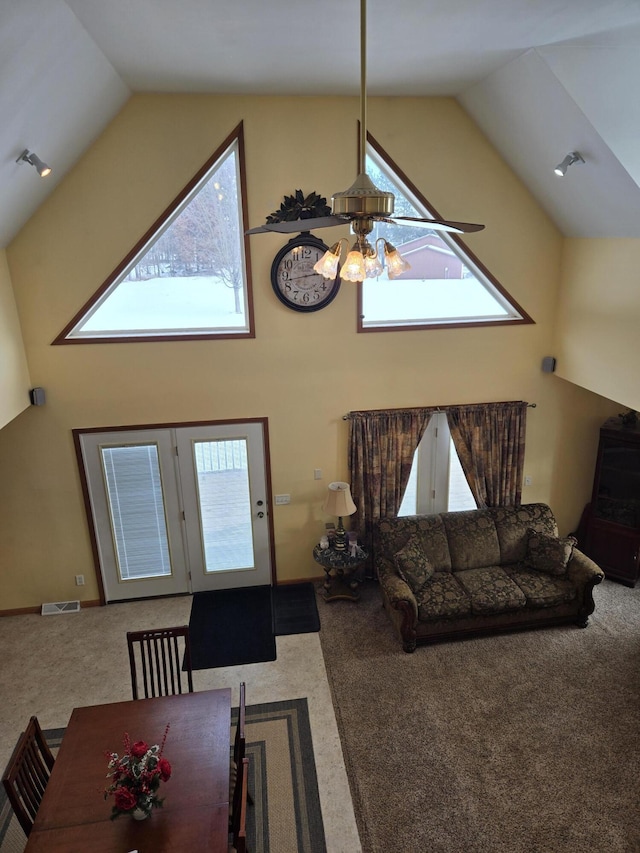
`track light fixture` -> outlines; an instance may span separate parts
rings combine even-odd
[[[26,162],[35,167],[41,177],[46,177],[51,173],[52,169],[35,154],[27,149],[25,149],[16,161],[19,164]]]
[[[576,150],[566,155],[562,162],[555,167],[554,172],[557,176],[562,177],[565,175],[569,167],[575,163],[585,163],[584,158]]]

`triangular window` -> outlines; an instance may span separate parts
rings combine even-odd
[[[376,224],[368,239],[371,244],[379,237],[383,237],[395,246],[411,268],[393,281],[389,280],[385,271],[376,279],[367,279],[362,283],[359,331],[405,330],[449,327],[532,323],[531,319],[456,235],[427,229],[382,222]],[[394,164],[369,133],[366,154],[366,170],[376,186],[395,195],[395,215],[442,218]]]
[[[53,343],[109,342],[254,337],[248,250],[242,192],[244,186],[243,137],[241,123],[205,164]]]

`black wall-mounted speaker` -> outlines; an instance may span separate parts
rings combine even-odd
[[[543,358],[541,367],[543,372],[547,373],[551,373],[555,371],[556,365],[556,360],[553,356],[548,356]]]
[[[46,401],[45,392],[44,388],[38,387],[30,389],[29,393],[31,404],[36,406],[40,406],[44,405]]]

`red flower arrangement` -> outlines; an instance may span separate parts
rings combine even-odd
[[[124,735],[124,752],[121,757],[116,753],[107,753],[108,763],[107,778],[111,780],[104,793],[105,800],[112,793],[114,797],[111,819],[115,819],[122,814],[132,814],[137,808],[147,817],[154,807],[161,807],[163,802],[157,795],[160,783],[168,781],[171,776],[171,766],[168,760],[162,756],[169,728],[167,724],[161,744],[150,746],[144,741],[131,742],[129,734]]]

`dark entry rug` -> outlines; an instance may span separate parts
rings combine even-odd
[[[300,583],[273,587],[261,586],[209,592],[196,593],[193,598],[189,627],[191,646],[192,669],[197,670],[271,661],[276,659],[276,636],[320,631],[315,589],[313,583]]]
[[[320,628],[320,621],[317,606],[315,587],[311,582],[281,585],[272,588],[272,596],[274,620],[274,632],[276,636],[294,634],[318,632]]]
[[[326,853],[326,847],[307,704],[305,698],[286,701],[246,706],[246,753],[249,758],[248,787],[254,801],[247,811],[248,848],[254,853]],[[26,843],[25,836],[7,801],[4,789],[0,789],[0,853],[23,853]],[[65,729],[45,730],[45,735],[54,752],[60,745]],[[237,708],[232,710],[232,736],[237,722]]]
[[[191,646],[192,670],[198,670],[276,660],[276,648],[272,617],[271,590],[269,585],[208,592],[196,593],[193,598],[189,627]]]

